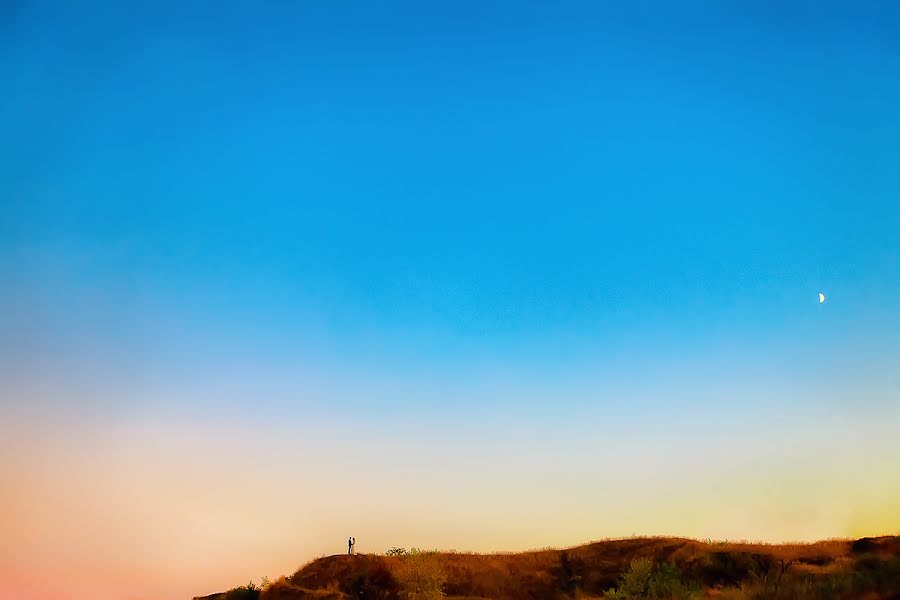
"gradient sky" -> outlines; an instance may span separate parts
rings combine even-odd
[[[532,3],[528,2],[45,2],[5,0],[0,12],[0,596],[13,600],[177,600],[288,572],[317,555],[341,552],[352,533],[363,553],[399,546],[509,551],[642,533],[778,541],[900,532],[900,4],[893,2]]]

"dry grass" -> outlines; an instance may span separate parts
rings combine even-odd
[[[500,600],[545,599],[550,600],[602,598],[607,591],[617,586],[633,560],[646,559],[655,564],[668,563],[704,597],[731,598],[900,598],[900,537],[866,538],[862,540],[829,540],[813,543],[772,544],[744,542],[710,542],[682,538],[640,537],[601,541],[565,549],[542,549],[525,552],[482,554],[455,552],[429,554],[427,565],[440,575],[444,597],[460,600]],[[299,569],[293,576],[277,581],[261,594],[262,600],[284,600],[358,598],[377,600],[403,600],[413,588],[409,585],[412,569],[411,556],[337,555],[317,559]]]

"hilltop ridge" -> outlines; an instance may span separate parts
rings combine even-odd
[[[595,542],[566,549],[547,549],[516,553],[481,554],[454,552],[416,552],[405,555],[336,555],[319,558],[261,590],[247,586],[194,600],[240,600],[258,598],[265,600],[346,600],[352,598],[387,600],[446,598],[450,600],[497,600],[595,598],[845,598],[900,599],[900,537],[886,536],[852,540],[829,540],[806,544],[771,544],[697,541],[683,538],[635,538]]]

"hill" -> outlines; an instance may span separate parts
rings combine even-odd
[[[353,598],[376,600],[429,600],[442,597],[451,600],[553,600],[603,598],[720,598],[724,600],[747,598],[835,598],[900,599],[900,537],[882,537],[854,540],[831,540],[808,544],[767,544],[706,542],[677,538],[638,538],[597,542],[562,550],[551,549],[518,553],[485,554],[422,552],[415,551],[398,555],[335,555],[314,560],[291,575],[259,590],[251,586],[200,598],[204,600],[343,600]]]

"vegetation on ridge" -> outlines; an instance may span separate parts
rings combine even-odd
[[[209,597],[205,600],[438,600],[522,600],[661,599],[681,600],[711,598],[722,600],[791,600],[845,598],[874,600],[900,598],[900,537],[884,537],[845,541],[836,540],[807,544],[782,544],[716,543],[674,538],[640,538],[599,542],[565,550],[545,550],[512,554],[443,553],[393,548],[383,555],[329,556],[310,562],[291,576],[258,586],[251,584]]]

